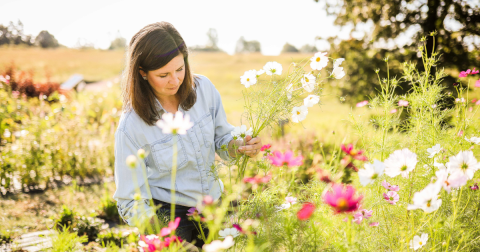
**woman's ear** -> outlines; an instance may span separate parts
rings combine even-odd
[[[142,76],[146,76],[146,73],[142,70],[141,66],[139,71]]]

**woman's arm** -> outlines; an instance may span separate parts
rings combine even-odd
[[[251,157],[255,157],[260,151],[262,145],[260,137],[257,137],[253,138],[250,136],[246,136],[245,140],[246,144],[244,144],[244,140],[240,139],[235,140],[231,140],[228,145],[228,152],[231,157],[235,158],[238,152],[239,153],[243,153]]]

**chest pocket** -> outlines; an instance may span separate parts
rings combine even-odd
[[[214,126],[212,118],[210,114],[208,114],[198,122],[199,125],[204,144],[207,147],[211,147],[211,146],[214,141]]]
[[[157,168],[159,172],[172,172],[173,162],[174,147],[173,142],[174,142],[172,134],[160,140],[156,143],[152,144],[152,152],[154,160],[156,164],[156,168]],[[177,142],[176,146],[177,154],[177,169],[183,167],[187,162],[187,158],[183,143],[181,136],[177,136]]]

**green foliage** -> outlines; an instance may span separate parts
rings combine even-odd
[[[122,231],[118,229],[109,229],[99,233],[97,240],[96,238],[96,242],[100,244],[104,247],[116,246],[120,248],[121,248],[130,243],[136,243],[139,241],[139,237],[137,233],[129,231]]]
[[[296,47],[288,43],[285,43],[285,44],[282,49],[281,52],[282,53],[298,53],[299,51]]]
[[[0,233],[0,247],[5,244],[11,243],[13,241],[13,237],[12,239],[13,232],[12,232],[8,230],[1,230]]]
[[[67,205],[62,205],[62,211],[59,215],[59,216],[54,219],[54,228],[63,231],[65,227],[66,228],[70,228],[74,225],[75,219],[78,215],[78,214],[74,209],[70,209]]]
[[[64,231],[58,231],[53,235],[52,236],[52,247],[45,251],[54,252],[76,251],[80,249],[80,245],[88,240],[89,239],[85,236],[78,237],[77,233],[73,232],[70,232],[69,227],[66,227],[62,229]]]
[[[80,216],[82,217],[77,217],[75,221],[76,222],[74,227],[72,230],[77,232],[78,235],[84,235],[88,237],[88,241],[95,241],[102,228],[104,224],[104,220],[96,218],[92,216]]]
[[[119,214],[116,201],[112,198],[111,193],[108,191],[107,184],[105,184],[105,190],[102,198],[100,204],[100,211],[98,217],[108,221],[112,221],[116,223],[120,223],[123,221],[122,220]]]

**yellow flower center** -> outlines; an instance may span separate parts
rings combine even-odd
[[[320,57],[317,57],[316,60],[318,63],[320,61]]]
[[[406,171],[407,170],[407,166],[405,165],[404,165],[401,167],[401,171]]]
[[[300,111],[297,111],[297,115],[300,115]]]
[[[420,241],[419,244],[420,245],[424,244]]]
[[[309,79],[306,77],[305,76],[305,81],[308,82],[309,82]]]
[[[465,170],[468,169],[468,165],[465,163],[463,163],[461,167],[461,169]]]
[[[346,209],[348,206],[347,201],[345,199],[341,198],[339,199],[338,199],[337,203],[337,207],[340,209]]]
[[[249,77],[248,79],[247,77],[247,81],[250,81]]]

